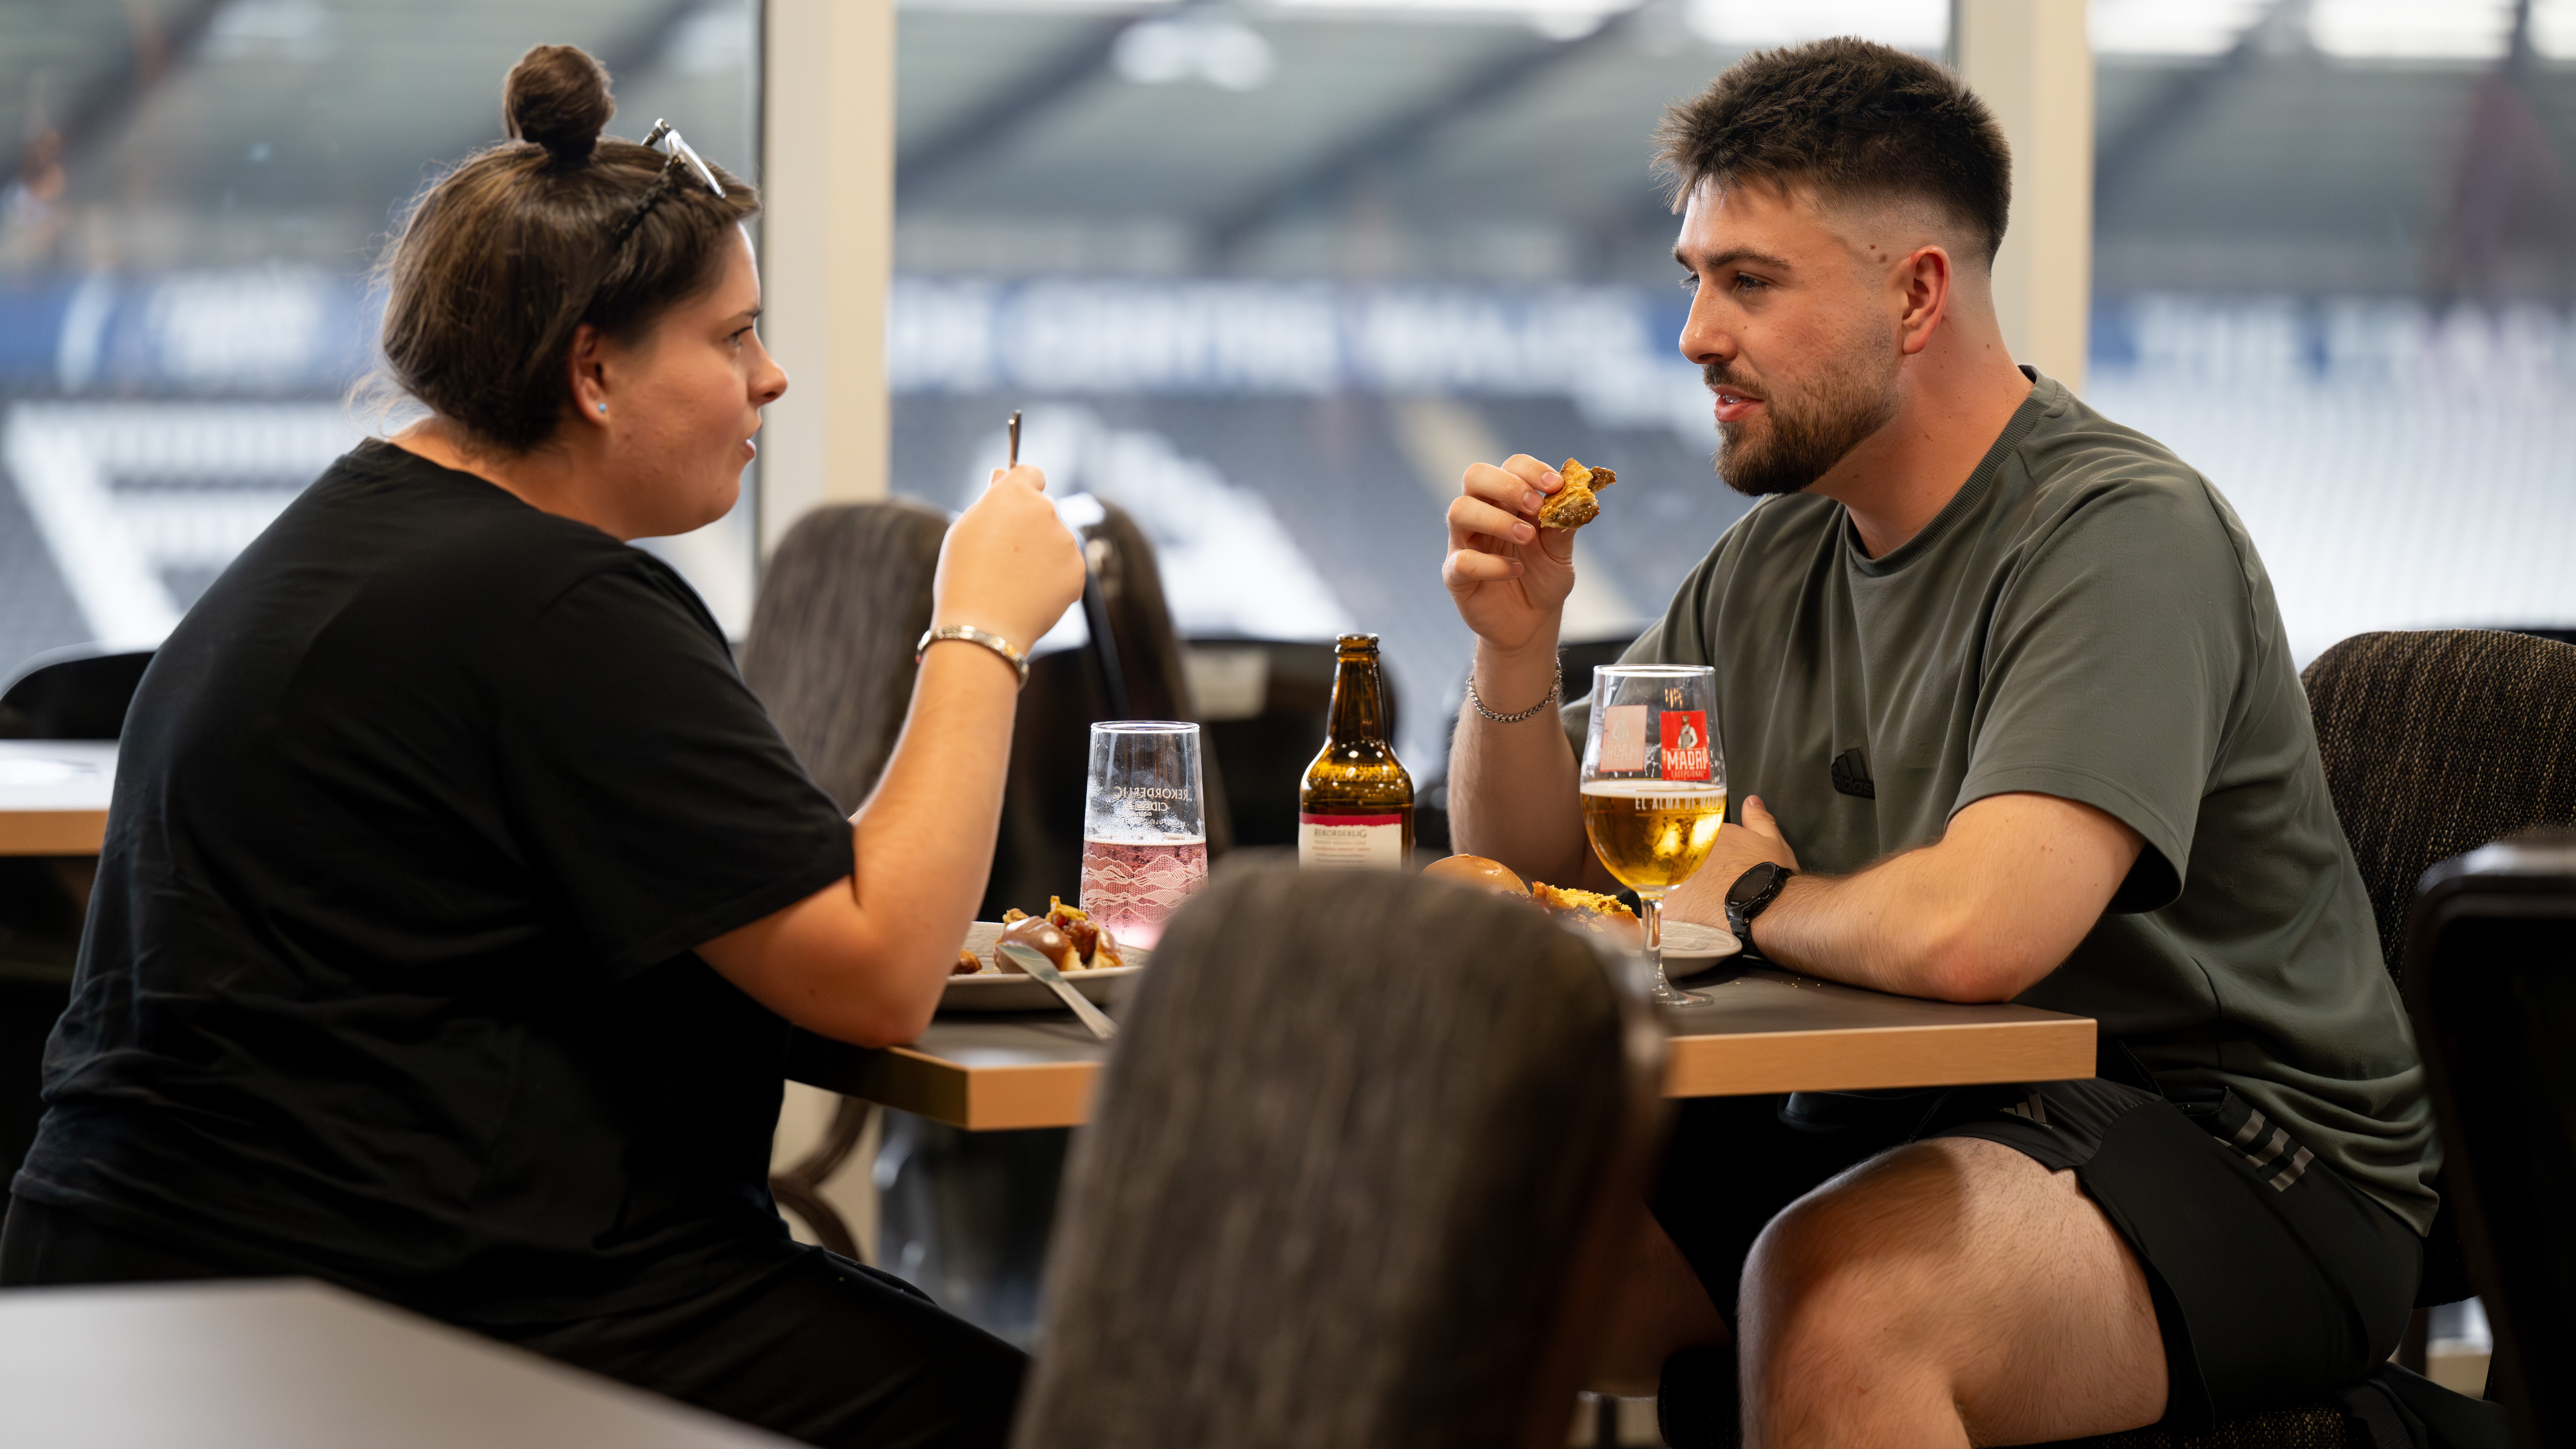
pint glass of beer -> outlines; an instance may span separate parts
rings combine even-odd
[[[1078,906],[1120,942],[1148,947],[1158,942],[1165,920],[1181,902],[1204,885],[1208,868],[1198,724],[1185,722],[1125,721],[1092,725]]]
[[[1614,665],[1596,670],[1589,728],[1581,768],[1581,806],[1588,840],[1611,875],[1638,894],[1646,957],[1652,969],[1653,998],[1659,1005],[1695,1005],[1711,998],[1673,988],[1663,974],[1660,900],[1695,872],[1713,850],[1728,802],[1723,759],[1713,737],[1714,671],[1706,666]]]

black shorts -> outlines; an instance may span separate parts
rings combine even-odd
[[[712,1293],[666,1306],[547,1325],[465,1325],[557,1359],[813,1444],[827,1446],[901,1444],[944,1449],[1002,1449],[1008,1440],[1026,1362],[1021,1351],[939,1310],[924,1293],[901,1280],[814,1247]],[[0,1196],[8,1211],[0,1235],[0,1287],[265,1276],[237,1265],[209,1262],[103,1227],[65,1209]]]
[[[1731,1324],[1740,1274],[1756,1236],[1782,1209],[1838,1173],[1903,1143],[1942,1137],[1976,1137],[2012,1147],[2054,1171],[2071,1169],[2144,1266],[2170,1367],[2168,1427],[2200,1430],[2219,1417],[2314,1400],[2362,1379],[2393,1350],[2409,1319],[2421,1266],[2422,1238],[2231,1093],[2209,1102],[2178,1102],[2110,1079],[1885,1093],[1695,1099],[1682,1105],[1653,1211]],[[1732,1383],[1693,1385],[1689,1377],[1723,1371],[1731,1356],[1678,1355],[1666,1373],[1665,1395],[1734,1397]],[[1667,1405],[1667,1420],[1701,1417],[1685,1405]]]

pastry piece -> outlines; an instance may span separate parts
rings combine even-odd
[[[1047,918],[1073,942],[1080,964],[1076,969],[1098,969],[1125,965],[1111,933],[1095,923],[1080,909],[1064,904],[1059,897],[1051,897]]]
[[[994,951],[994,967],[1007,974],[1028,974],[1002,950],[1001,945],[1020,944],[1031,947],[1054,963],[1059,971],[1078,970],[1079,957],[1071,940],[1048,917],[1033,917],[1015,908],[1005,913],[1003,934]]]
[[[1090,920],[1086,913],[1051,896],[1049,913],[1035,917],[1014,907],[1004,912],[1002,941],[1028,944],[1052,960],[1060,971],[1071,972],[1126,965],[1111,933]],[[1002,971],[1025,975],[996,946],[993,964]]]
[[[1503,894],[1526,898],[1529,894],[1528,888],[1517,874],[1499,862],[1484,857],[1471,855],[1453,855],[1432,862],[1423,868],[1423,875],[1452,879],[1473,886]]]
[[[1617,935],[1632,942],[1641,938],[1642,928],[1634,912],[1612,895],[1570,888],[1553,887],[1541,882],[1532,882],[1530,894],[1533,901],[1565,922],[1597,933]]]
[[[1546,498],[1539,510],[1537,522],[1541,528],[1572,530],[1592,521],[1599,513],[1597,493],[1617,482],[1615,471],[1607,468],[1590,468],[1569,457],[1560,471],[1565,483],[1562,490]]]
[[[957,960],[952,967],[952,975],[957,976],[977,974],[983,970],[983,961],[971,950],[961,946]]]

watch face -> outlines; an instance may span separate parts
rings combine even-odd
[[[1731,906],[1747,904],[1769,886],[1779,869],[1774,863],[1762,862],[1747,870],[1731,888],[1728,897]]]

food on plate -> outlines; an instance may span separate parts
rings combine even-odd
[[[1018,944],[1028,946],[1054,963],[1060,971],[1077,970],[1079,957],[1070,939],[1045,916],[1033,917],[1014,909],[1005,915],[1005,928],[993,954],[993,964],[1001,974],[1028,974],[1001,949],[1001,945]]]
[[[1568,924],[1599,933],[1618,935],[1633,942],[1640,937],[1641,926],[1634,912],[1613,895],[1533,882],[1525,885],[1517,874],[1496,860],[1472,855],[1453,855],[1424,866],[1423,874],[1446,878],[1500,894],[1528,900]]]
[[[1539,510],[1537,522],[1540,528],[1574,530],[1593,520],[1599,513],[1597,493],[1618,481],[1612,469],[1588,467],[1569,457],[1559,471],[1564,481],[1563,489],[1545,500]]]
[[[1051,896],[1048,914],[1034,917],[1014,907],[1004,913],[1002,943],[1025,944],[1045,955],[1063,973],[1124,966],[1125,962],[1113,935],[1090,920],[1086,913]],[[999,974],[1026,974],[995,946],[992,965]]]
[[[1634,912],[1612,895],[1570,888],[1553,887],[1542,882],[1533,882],[1529,895],[1535,903],[1566,921],[1597,933],[1613,934],[1634,938],[1641,932],[1641,926]]]
[[[1499,862],[1485,857],[1461,854],[1449,856],[1432,862],[1424,867],[1422,874],[1456,880],[1469,885],[1509,895],[1527,897],[1530,890],[1518,875]]]
[[[983,969],[983,962],[972,950],[961,946],[956,962],[952,966],[952,975],[975,975]]]

